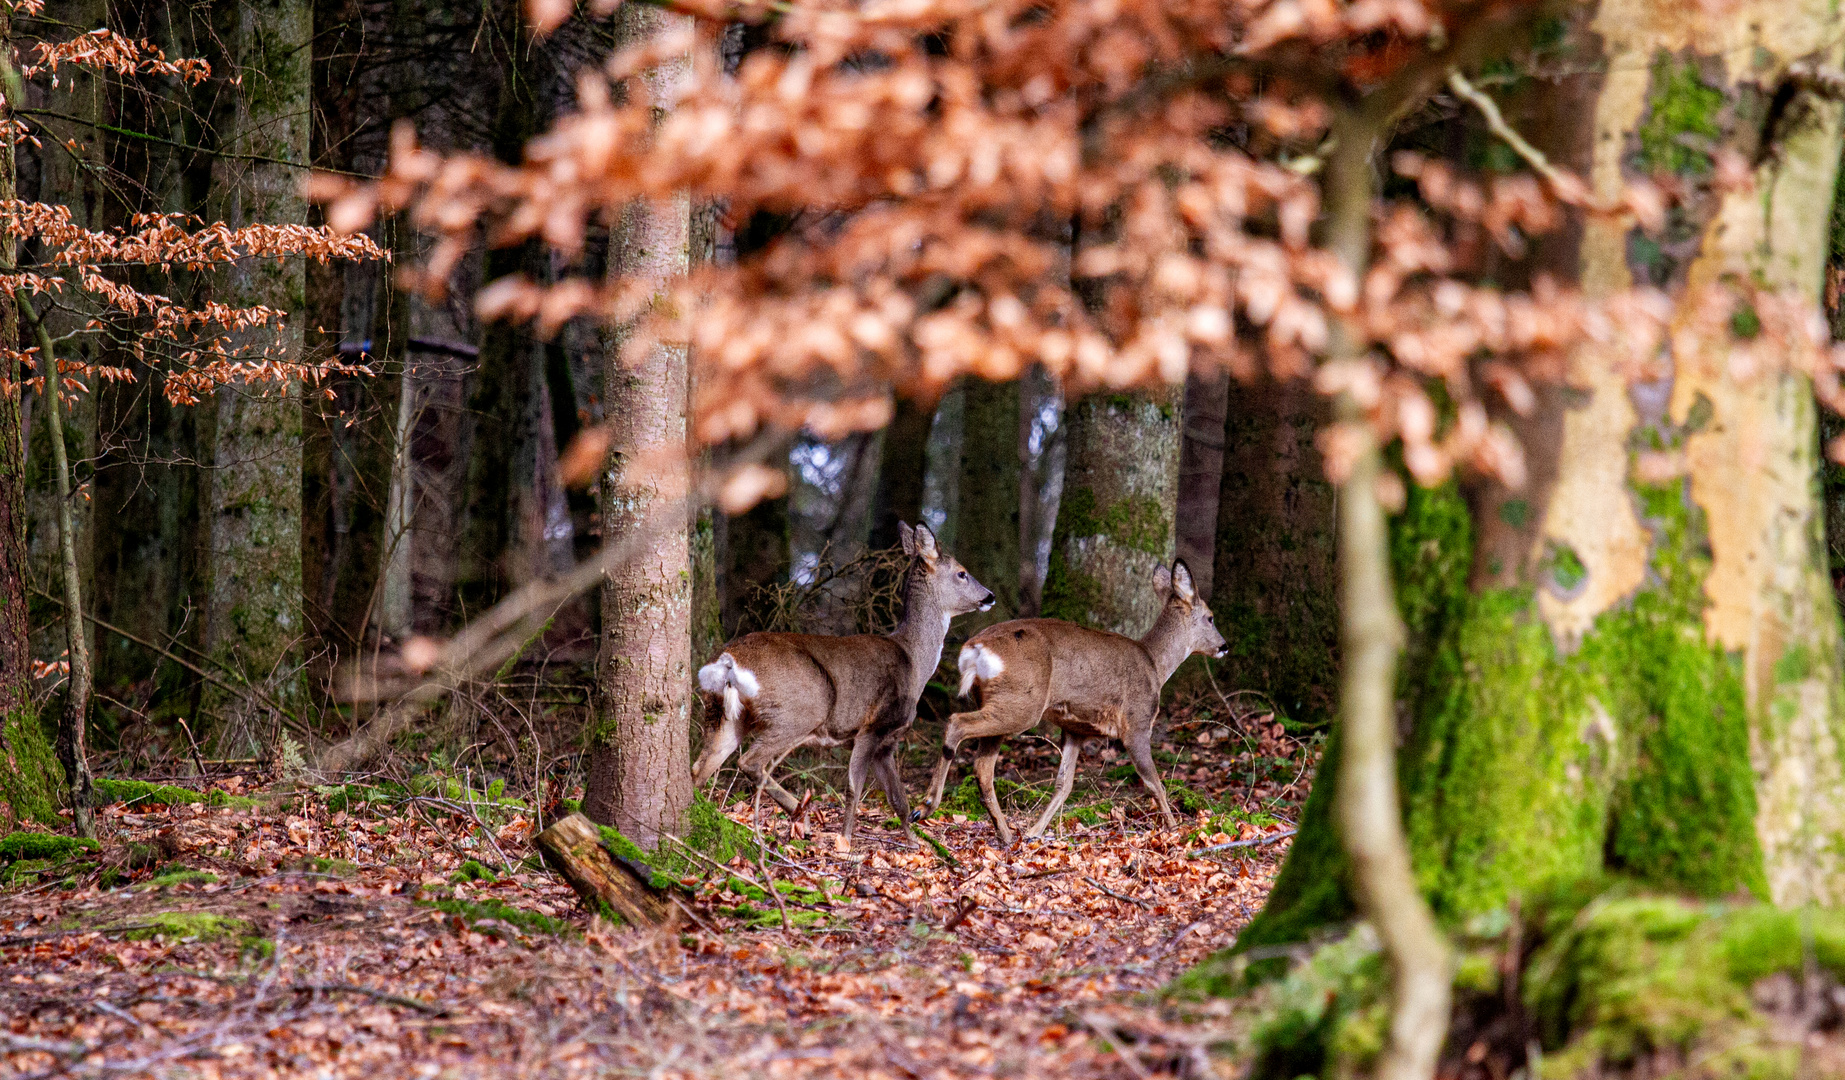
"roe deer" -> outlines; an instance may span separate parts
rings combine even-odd
[[[715,660],[699,669],[709,725],[704,749],[694,767],[694,788],[702,787],[749,734],[751,742],[738,767],[790,814],[798,812],[799,802],[769,774],[787,753],[802,745],[835,746],[852,742],[843,835],[851,843],[866,775],[874,770],[904,831],[913,841],[907,803],[894,758],[894,748],[913,723],[919,697],[939,663],[948,625],[954,616],[991,607],[996,598],[952,558],[940,552],[928,527],[899,524],[903,550],[913,560],[905,573],[903,617],[893,634],[838,636],[790,633],[750,633],[726,645]]]
[[[1157,569],[1153,584],[1165,602],[1151,629],[1139,640],[1054,619],[1022,619],[997,624],[977,634],[959,652],[960,697],[978,688],[978,710],[951,715],[928,794],[915,815],[920,821],[940,805],[947,776],[960,743],[975,739],[974,767],[983,799],[1004,845],[1012,844],[1011,832],[993,785],[1001,741],[1048,720],[1063,729],[1062,757],[1054,797],[1025,836],[1040,837],[1070,794],[1081,747],[1088,738],[1117,739],[1124,743],[1140,779],[1154,797],[1169,829],[1176,824],[1151,755],[1151,736],[1163,684],[1190,653],[1223,656],[1226,646],[1207,605],[1197,597],[1188,567],[1182,561]]]

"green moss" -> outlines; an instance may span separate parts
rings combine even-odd
[[[1597,619],[1584,639],[1560,650],[1526,589],[1467,594],[1462,527],[1434,527],[1432,542],[1405,528],[1392,538],[1409,638],[1401,671],[1400,696],[1417,720],[1398,758],[1401,791],[1417,878],[1438,915],[1451,925],[1564,882],[1611,872],[1648,884],[1707,897],[1766,892],[1748,741],[1749,721],[1738,662],[1704,640],[1702,586],[1711,561],[1700,515],[1677,484],[1637,491],[1654,539],[1649,586]],[[1351,917],[1347,863],[1332,816],[1332,784],[1317,782],[1303,811],[1302,828],[1264,910],[1238,940],[1238,950],[1303,940],[1315,930]],[[1334,775],[1340,753],[1336,730],[1322,762],[1321,776]],[[1430,505],[1420,528],[1452,516]]]
[[[55,834],[31,832],[15,832],[0,838],[0,862],[12,862],[23,859],[57,861],[68,859],[82,853],[93,853],[100,849],[96,841]]]
[[[718,805],[700,796],[695,799],[687,814],[688,827],[684,840],[687,845],[719,864],[727,864],[736,858],[754,859],[756,854],[755,838],[752,830],[731,820]]]
[[[286,868],[293,871],[319,874],[344,878],[355,876],[359,871],[357,864],[348,860],[329,858],[317,856],[304,856],[287,864]]]
[[[141,807],[195,804],[207,801],[206,796],[198,792],[175,786],[150,783],[138,780],[98,778],[94,781],[96,806],[119,803]]]
[[[1654,60],[1648,116],[1639,129],[1639,162],[1644,173],[1667,172],[1681,176],[1702,176],[1710,172],[1712,160],[1709,150],[1722,135],[1720,116],[1726,100],[1722,90],[1705,83],[1696,62],[1679,62],[1662,50]]]
[[[1078,538],[1104,536],[1119,545],[1164,559],[1172,529],[1172,524],[1160,502],[1150,497],[1125,497],[1101,507],[1094,491],[1088,488],[1079,488],[1065,493],[1058,512],[1057,531],[1064,536]]]
[[[422,901],[419,905],[460,917],[472,927],[478,927],[481,922],[489,920],[530,933],[540,933],[555,936],[569,933],[572,929],[569,923],[531,910],[516,907],[494,898],[484,898],[477,900],[464,900],[458,899]],[[619,917],[609,921],[620,922]]]
[[[491,883],[499,880],[499,874],[474,860],[467,860],[447,879],[452,883],[478,881]]]
[[[55,827],[60,821],[56,812],[63,784],[63,775],[50,740],[35,710],[27,704],[6,711],[0,718],[0,827],[8,827],[28,820]]]
[[[215,873],[181,866],[168,869],[147,881],[142,887],[150,889],[186,884],[211,884],[220,881],[219,876]]]
[[[245,920],[214,913],[195,911],[169,911],[137,916],[138,925],[123,935],[130,940],[142,940],[158,936],[173,939],[193,938],[202,941],[216,941],[252,935],[254,927]]]
[[[645,851],[619,831],[609,826],[598,826],[604,847],[616,858],[628,864],[645,878],[653,888],[662,890],[675,888],[680,883],[672,876],[655,868],[656,856]]]
[[[1092,575],[1071,567],[1061,544],[1053,544],[1043,589],[1041,612],[1044,617],[1079,623],[1089,623],[1093,613],[1102,605],[1106,595],[1099,580]]]
[[[1751,1005],[1746,981],[1737,980],[1731,931],[1738,917],[1661,897],[1629,897],[1597,900],[1533,956],[1522,993],[1546,1049],[1545,1072],[1563,1076],[1605,1074],[1608,1069],[1628,1069],[1659,1051],[1704,1064],[1699,1074],[1792,1079],[1797,1073],[1799,1049],[1770,1039],[1767,1022]],[[1778,966],[1765,957],[1752,958],[1743,973],[1754,978],[1776,970],[1799,971],[1800,952],[1782,950]],[[1763,938],[1764,921],[1752,912],[1739,940]]]

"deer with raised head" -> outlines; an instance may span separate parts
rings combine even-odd
[[[899,524],[903,551],[910,559],[903,588],[903,616],[890,636],[753,632],[727,644],[716,659],[698,670],[699,685],[706,695],[707,732],[704,749],[694,767],[694,788],[702,787],[748,736],[751,741],[738,766],[759,789],[793,815],[801,804],[771,776],[771,770],[791,750],[806,745],[829,747],[852,743],[843,833],[848,845],[852,842],[860,798],[868,775],[874,772],[905,832],[913,842],[907,801],[893,754],[898,743],[913,723],[919,698],[938,665],[949,625],[954,616],[991,607],[996,597],[939,547],[927,526]]]
[[[977,710],[951,715],[928,794],[915,815],[919,822],[939,807],[954,758],[962,742],[974,740],[974,768],[984,804],[993,818],[1002,845],[1011,845],[1013,836],[993,784],[1001,742],[1048,720],[1063,730],[1062,755],[1054,796],[1025,837],[1040,838],[1071,792],[1082,745],[1090,738],[1118,739],[1125,745],[1140,780],[1156,800],[1167,827],[1177,826],[1151,754],[1151,738],[1163,684],[1191,653],[1222,656],[1227,648],[1207,605],[1197,596],[1189,570],[1182,561],[1157,568],[1152,584],[1164,604],[1151,629],[1140,640],[1055,619],[1022,619],[997,624],[977,634],[959,651],[960,697],[977,691]]]

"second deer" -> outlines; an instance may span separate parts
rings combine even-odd
[[[769,773],[786,754],[797,747],[852,744],[843,831],[848,846],[853,839],[859,801],[868,775],[874,771],[906,835],[911,833],[908,804],[894,759],[895,747],[914,722],[918,700],[938,665],[949,623],[956,615],[991,608],[996,596],[939,549],[928,527],[900,524],[903,551],[912,558],[904,583],[904,614],[893,634],[837,636],[789,633],[752,633],[736,639],[698,673],[700,687],[708,694],[707,715],[713,718],[703,750],[694,767],[694,789],[702,786],[749,734],[752,740],[738,766],[756,785],[792,815],[800,805]]]
[[[1021,619],[997,624],[976,635],[959,653],[960,696],[978,690],[978,710],[951,715],[929,790],[915,817],[919,821],[939,807],[954,756],[963,741],[974,740],[974,767],[984,804],[992,816],[1002,845],[1011,845],[1013,836],[993,783],[1001,741],[1048,720],[1063,730],[1062,755],[1055,794],[1026,837],[1041,837],[1070,794],[1082,745],[1090,738],[1117,739],[1124,744],[1140,779],[1156,800],[1168,828],[1176,825],[1151,754],[1151,737],[1163,684],[1191,653],[1223,656],[1226,644],[1207,605],[1197,596],[1189,570],[1181,560],[1170,569],[1159,567],[1152,583],[1164,604],[1151,629],[1139,640],[1054,619]]]

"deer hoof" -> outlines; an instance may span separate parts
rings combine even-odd
[[[933,812],[934,806],[918,806],[911,814],[909,819],[913,822],[920,822],[926,819]]]

